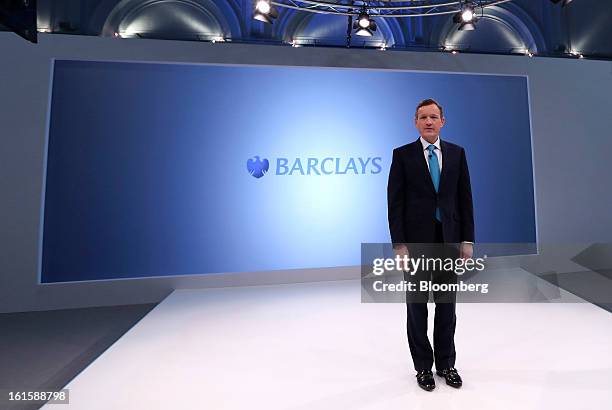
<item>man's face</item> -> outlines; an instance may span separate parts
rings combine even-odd
[[[430,143],[434,143],[441,129],[444,125],[445,119],[441,117],[439,108],[435,104],[431,104],[419,108],[417,112],[417,116],[415,119],[415,124],[421,136]]]

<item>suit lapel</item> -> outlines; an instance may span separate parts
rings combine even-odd
[[[415,158],[414,158],[417,163],[420,164],[419,167],[421,171],[422,177],[425,178],[425,182],[430,188],[435,193],[435,189],[429,170],[425,157],[422,143],[419,138],[414,144],[414,150],[413,154]]]
[[[448,144],[442,140],[440,140],[440,145],[442,156],[442,168],[440,177],[439,188],[438,192],[442,192],[448,171],[449,167],[448,165],[451,164],[450,157],[450,153],[448,148]]]

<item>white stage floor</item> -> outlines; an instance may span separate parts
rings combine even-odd
[[[465,384],[459,391],[447,386],[436,376],[437,388],[431,393],[417,387],[405,333],[405,304],[361,304],[359,280],[302,284],[175,291],[133,328],[66,386],[70,391],[70,406],[47,405],[48,409],[173,409],[290,409],[294,410],[329,409],[339,410],[372,409],[514,409],[609,409],[612,403],[612,314],[587,303],[491,304],[458,304],[457,309],[457,366]]]

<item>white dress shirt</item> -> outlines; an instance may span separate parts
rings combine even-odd
[[[440,140],[439,135],[438,137],[434,143],[435,148],[434,152],[437,156],[438,160],[440,173],[441,173],[443,164],[442,163],[442,153],[440,145]],[[428,169],[429,169],[429,157],[428,159],[429,153],[428,148],[431,144],[422,137],[420,137],[421,144],[423,145],[423,152]]]

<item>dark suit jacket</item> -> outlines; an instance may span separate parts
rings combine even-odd
[[[414,142],[394,149],[387,190],[388,208],[388,216],[391,239],[394,244],[407,243],[435,243],[435,208],[440,207],[444,240],[448,243],[457,243],[465,241],[474,242],[474,223],[471,187],[466,157],[463,147],[441,140],[442,166],[438,193],[436,193],[427,165],[420,139]]]

